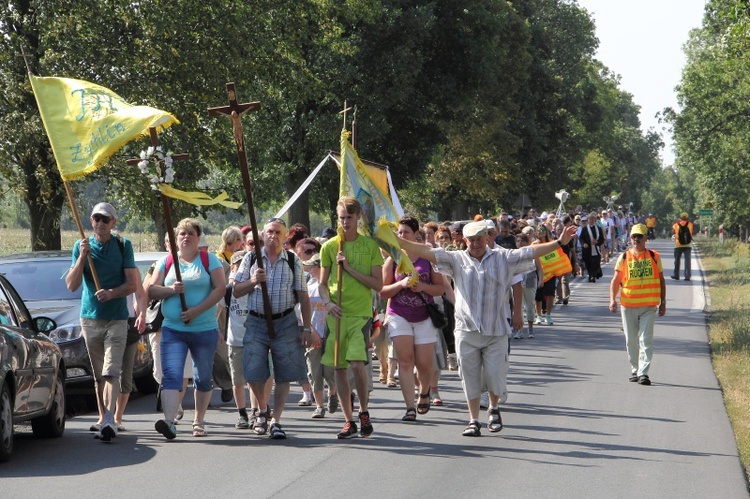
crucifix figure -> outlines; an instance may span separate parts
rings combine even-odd
[[[232,131],[236,146],[239,163],[248,206],[248,210],[254,243],[254,247],[258,268],[263,268],[263,261],[252,195],[252,185],[250,179],[241,120],[242,115],[252,111],[257,111],[260,107],[260,102],[238,103],[234,82],[228,82],[226,86],[229,101],[229,105],[225,106],[209,108],[208,112],[210,116],[224,116],[230,119],[232,126]],[[271,304],[266,281],[260,283],[264,307],[264,313],[267,323],[267,328],[270,340],[275,338]]]
[[[161,192],[160,196],[169,237],[170,246],[169,250],[175,263],[174,267],[176,280],[182,282],[180,267],[176,262],[179,262],[173,224],[171,214],[171,210],[168,198]],[[150,127],[149,132],[151,144],[155,150],[159,145],[158,137],[155,127]],[[171,156],[173,161],[179,161],[188,159],[189,153],[178,153]],[[187,306],[184,293],[179,294],[181,305],[183,311],[187,311]],[[142,160],[139,158],[127,159],[127,165],[136,165]]]

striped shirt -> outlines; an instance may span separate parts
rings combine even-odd
[[[294,257],[295,270],[293,274],[287,260],[288,256],[287,251],[282,250],[275,262],[272,266],[263,247],[262,255],[267,277],[267,286],[273,314],[281,313],[295,306],[294,291],[307,291],[303,267],[299,258]],[[247,253],[241,263],[235,276],[235,283],[249,281],[257,268],[257,261],[250,266],[251,253]],[[247,309],[259,314],[264,314],[263,298],[260,286],[255,286],[250,293],[247,304]]]
[[[446,251],[441,248],[433,249],[438,265],[438,270],[453,277],[455,285],[455,332],[478,332],[483,335],[492,336],[502,336],[511,332],[509,321],[507,304],[510,298],[511,283],[514,276],[534,270],[533,248],[528,246],[518,249],[510,250],[498,247],[491,249],[487,246],[486,253],[480,261],[471,256],[467,250],[457,251]]]

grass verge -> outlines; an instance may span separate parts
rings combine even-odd
[[[711,296],[711,303],[708,313],[709,336],[714,370],[722,388],[725,404],[735,435],[742,464],[746,473],[750,470],[750,388],[750,252],[748,245],[733,241],[727,241],[722,245],[716,240],[704,240],[700,241],[699,248]]]

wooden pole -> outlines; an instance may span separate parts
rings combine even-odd
[[[78,228],[81,239],[85,239],[86,237],[74,199],[69,185],[67,181],[63,179],[63,182],[75,221]],[[90,269],[97,291],[102,289],[95,267],[92,255],[89,253],[87,257]]]
[[[341,317],[336,319],[335,332],[334,357],[334,367],[339,368],[339,349],[341,325]],[[343,274],[344,270],[343,266],[343,262],[337,262],[337,305],[341,310],[342,298],[342,292]],[[345,239],[342,234],[339,234],[338,252],[343,252]]]
[[[171,214],[171,207],[168,199],[164,194],[160,192],[160,198],[165,218],[170,244],[169,250],[172,255],[176,281],[182,282],[178,253],[176,243],[176,239]],[[151,145],[156,149],[159,145],[158,136],[155,127],[149,127],[149,134]],[[185,160],[190,156],[186,153],[172,154],[172,160],[175,161]],[[184,293],[180,293],[179,296],[182,310],[185,311],[188,309]],[[128,165],[138,164],[142,159],[139,158],[126,160]]]
[[[259,269],[263,269],[263,260],[253,200],[251,179],[250,179],[241,120],[241,116],[250,111],[257,111],[260,107],[260,102],[238,103],[234,82],[228,82],[226,86],[229,102],[228,106],[209,108],[208,112],[210,116],[225,116],[229,118],[232,124],[238,159],[248,206],[248,213],[253,237],[256,260]],[[263,304],[269,338],[274,339],[275,333],[272,315],[272,308],[267,283],[261,281],[260,286],[263,299]]]

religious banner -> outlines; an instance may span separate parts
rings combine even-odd
[[[108,158],[125,144],[140,136],[149,136],[148,127],[155,127],[159,130],[180,122],[172,114],[147,106],[134,106],[126,102],[118,95],[106,88],[86,81],[67,78],[29,76],[45,129],[50,140],[55,158],[63,180],[71,180],[87,175],[99,169]]]
[[[546,282],[555,277],[558,277],[572,272],[572,265],[569,258],[561,248],[557,248],[556,250],[540,257],[540,261],[542,265],[543,275],[543,282]]]
[[[415,271],[409,258],[404,257],[394,232],[399,219],[398,214],[389,197],[388,179],[386,170],[373,166],[366,166],[360,159],[356,151],[349,141],[350,132],[343,130],[341,137],[341,161],[340,196],[349,195],[355,197],[360,203],[362,210],[362,215],[359,228],[362,233],[375,239],[379,246],[391,256],[396,264],[399,273],[410,274]]]

